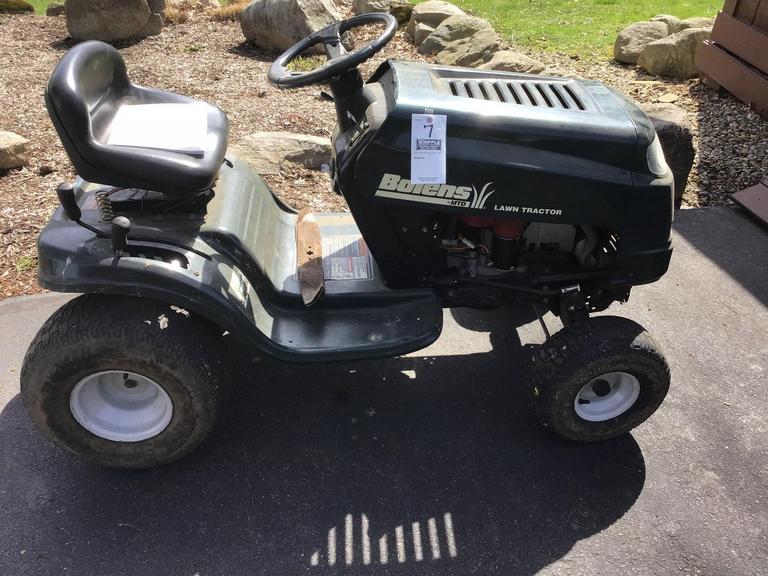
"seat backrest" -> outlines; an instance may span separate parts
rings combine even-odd
[[[97,41],[89,41],[77,45],[68,52],[54,69],[46,90],[46,104],[50,117],[69,156],[78,171],[94,140],[103,142],[104,132],[109,125],[120,98],[131,89],[124,61],[118,50],[108,44]]]
[[[227,144],[228,124],[225,114],[218,108],[185,96],[132,84],[128,78],[125,64],[120,53],[110,45],[95,41],[80,43],[70,50],[54,69],[46,91],[46,104],[52,121],[76,171],[86,181],[103,185],[150,190],[173,196],[187,196],[206,193],[212,186],[223,162]],[[140,128],[147,133],[146,146],[109,144],[115,120],[120,108],[148,104],[195,104],[206,109],[207,129],[204,152],[200,157],[177,150],[151,146],[153,139],[149,128]]]

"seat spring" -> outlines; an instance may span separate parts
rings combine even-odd
[[[114,214],[111,202],[109,199],[110,191],[97,192],[95,196],[98,209],[100,213],[101,220],[104,222],[111,222],[114,218]]]

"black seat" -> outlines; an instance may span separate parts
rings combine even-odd
[[[227,145],[228,121],[225,114],[215,106],[173,93],[136,86],[129,81],[122,56],[115,48],[102,42],[88,41],[73,47],[57,65],[49,81],[46,93],[46,104],[51,118],[70,159],[81,177],[87,181],[113,186],[146,189],[174,196],[190,196],[202,193],[211,187],[223,161]],[[204,106],[207,113],[207,138],[200,158],[183,152],[136,146],[116,146],[107,144],[112,122],[121,106],[162,103],[186,103]]]

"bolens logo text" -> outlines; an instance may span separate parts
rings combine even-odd
[[[481,210],[486,209],[486,204],[495,191],[492,182],[484,184],[479,191],[475,186],[457,186],[446,184],[418,184],[394,174],[384,173],[375,195],[380,197],[457,207],[463,207]],[[493,203],[492,211],[528,215],[563,216],[563,209],[501,204]]]
[[[446,184],[415,184],[409,180],[393,174],[385,173],[382,178],[375,195],[381,197],[458,207],[467,207],[477,209],[484,209],[487,201],[495,191],[492,187],[494,183],[486,183],[479,191],[473,186],[457,186]]]

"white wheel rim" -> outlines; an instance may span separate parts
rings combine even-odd
[[[70,409],[76,421],[87,430],[104,439],[120,442],[137,442],[149,439],[160,434],[168,425],[173,415],[173,405],[170,398],[163,388],[151,379],[133,372],[112,370],[96,373],[86,377],[77,383],[70,395]]]
[[[640,383],[636,377],[626,372],[610,372],[595,378],[581,388],[574,401],[574,407],[578,416],[587,421],[597,422],[609,420],[626,412],[636,401],[640,392]]]

